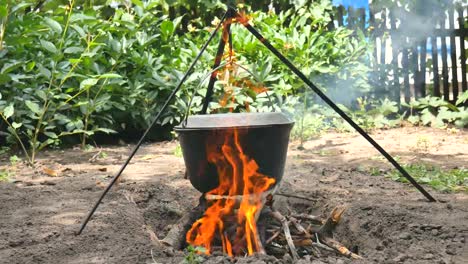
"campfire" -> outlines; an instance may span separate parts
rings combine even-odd
[[[202,192],[199,204],[191,213],[182,218],[172,229],[162,242],[177,249],[181,249],[188,245],[202,249],[199,253],[208,255],[218,252],[233,257],[260,254],[268,254],[281,257],[289,253],[294,259],[298,259],[303,255],[321,255],[320,251],[335,251],[343,255],[354,258],[361,258],[333,239],[333,230],[339,222],[344,211],[343,207],[336,207],[327,219],[316,216],[290,212],[284,215],[274,207],[274,197],[282,178],[290,131],[294,123],[281,113],[232,113],[226,114],[189,116],[186,126],[177,128],[187,169],[187,176],[195,188]]]
[[[259,254],[267,254],[281,257],[287,254],[298,260],[302,255],[313,255],[319,257],[325,252],[332,252],[356,259],[362,258],[356,252],[352,252],[334,238],[333,234],[345,210],[343,206],[335,207],[328,217],[323,218],[319,216],[300,213],[275,207],[274,201],[277,196],[286,194],[276,193],[283,175],[290,130],[294,124],[282,113],[236,113],[205,115],[214,92],[214,85],[220,75],[218,70],[224,66],[228,68],[221,83],[225,86],[225,94],[219,102],[220,106],[225,106],[233,99],[230,84],[234,80],[229,76],[239,68],[247,69],[237,64],[232,49],[231,24],[237,21],[241,24],[326,103],[368,141],[414,186],[431,202],[437,201],[414,180],[402,166],[316,86],[249,23],[249,18],[229,6],[227,11],[177,86],[171,94],[122,167],[106,188],[83,222],[77,234],[81,234],[102,200],[110,189],[117,181],[143,142],[151,127],[157,123],[173,98],[187,79],[194,67],[218,31],[222,27],[222,34],[200,115],[189,116],[191,100],[188,104],[187,119],[175,129],[178,134],[186,167],[186,176],[194,187],[202,193],[197,207],[183,217],[169,232],[161,242],[178,250],[190,245],[200,249],[199,253],[208,255],[220,252],[231,257]],[[267,92],[263,86],[258,87],[247,80],[242,80],[232,85],[246,87],[255,93]],[[223,66],[219,64],[224,57],[226,43],[229,44],[228,62]],[[248,103],[244,110],[249,111]]]
[[[270,254],[278,256],[289,254],[296,260],[302,253],[320,255],[318,248],[333,250],[350,257],[359,258],[359,256],[351,252],[332,238],[332,231],[340,219],[344,209],[337,207],[326,221],[316,216],[287,214],[283,215],[273,207],[273,198],[282,178],[290,133],[293,123],[283,113],[235,113],[231,107],[228,114],[200,115],[190,116],[180,126],[175,128],[181,144],[188,177],[194,187],[202,193],[199,204],[194,211],[171,230],[163,242],[180,250],[187,245],[201,249],[198,253],[209,255],[217,251],[231,257],[259,254]],[[221,107],[234,100],[232,85],[251,90],[257,94],[268,91],[261,83],[255,84],[246,78],[236,79],[239,69],[249,70],[237,64],[231,44],[225,57],[224,46],[228,39],[229,27],[234,19],[227,19],[224,24],[223,41],[216,58],[225,58],[228,62],[223,70],[216,69],[211,74],[210,86],[219,77],[225,93],[218,99]]]

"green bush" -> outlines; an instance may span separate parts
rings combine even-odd
[[[458,127],[461,128],[468,126],[468,107],[463,106],[468,100],[468,91],[465,91],[458,99],[455,104],[452,104],[442,99],[443,98],[429,96],[413,101],[408,104],[402,104],[409,109],[408,121],[413,124],[430,125],[439,128],[443,128],[447,126],[447,124],[453,124]]]
[[[0,53],[0,57],[4,63],[0,71],[0,84],[3,88],[0,92],[0,107],[2,120],[8,125],[9,140],[27,141],[30,148],[30,160],[34,161],[36,152],[52,144],[60,144],[61,137],[80,134],[82,143],[86,144],[86,138],[98,132],[110,133],[126,130],[141,130],[147,127],[152,115],[160,109],[161,103],[168,95],[182,74],[177,68],[186,68],[190,58],[197,52],[194,44],[180,39],[174,34],[180,20],[169,21],[166,16],[157,11],[137,6],[130,10],[116,9],[113,17],[108,20],[99,19],[102,6],[82,11],[74,7],[72,1],[72,6],[61,6],[56,10],[45,13],[27,13],[23,10],[30,5],[24,4],[10,7],[5,31],[4,46]],[[162,125],[172,121],[179,121],[182,112],[175,106],[162,121]],[[171,69],[163,69],[164,65],[172,65]]]
[[[10,144],[19,143],[32,164],[38,151],[46,147],[61,145],[67,137],[79,138],[83,146],[99,133],[135,133],[146,129],[205,41],[216,20],[208,26],[198,18],[187,22],[183,16],[175,17],[163,2],[158,0],[134,1],[130,4],[116,6],[92,5],[87,1],[72,1],[68,3],[48,1],[38,12],[34,11],[34,1],[7,1],[0,11],[1,20],[0,75],[0,130]],[[294,62],[312,79],[322,86],[343,82],[366,91],[370,88],[366,81],[368,69],[365,57],[369,47],[362,34],[342,28],[330,31],[327,26],[330,21],[331,4],[328,0],[277,13],[247,10],[251,13],[253,22],[275,46]],[[271,111],[272,103],[275,109],[293,113],[307,99],[303,92],[307,87],[245,30],[236,24],[233,28],[234,44],[237,62],[249,71],[240,72],[236,79],[252,79],[255,85],[270,88],[268,93],[254,93],[246,87],[235,87],[232,104],[223,106],[217,104],[223,95],[222,86],[218,82],[214,100],[210,107],[210,112],[237,111]],[[191,110],[194,114],[201,109],[202,99],[206,91],[206,82],[199,85],[211,65],[216,46],[213,42],[196,68],[158,126],[172,126],[180,123],[187,110],[190,99],[193,95]],[[220,9],[216,3],[212,10]]]

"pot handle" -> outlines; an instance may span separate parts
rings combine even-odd
[[[262,83],[254,73],[245,67],[239,64],[232,61],[230,61],[220,65],[209,72],[204,76],[202,78],[195,90],[196,92],[201,87],[208,77],[209,77],[214,73],[220,69],[228,65],[235,65],[247,72],[250,76],[251,75],[257,82]],[[185,128],[187,124],[187,120],[190,113],[192,103],[193,99],[195,96],[195,91],[190,98],[186,113],[185,114],[183,120],[181,124],[182,127]],[[273,102],[270,95],[267,90],[265,93],[267,95],[270,105],[270,106],[273,110],[273,112],[275,112],[275,108],[273,104]]]

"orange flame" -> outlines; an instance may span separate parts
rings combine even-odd
[[[245,154],[242,149],[239,138],[240,131],[235,130],[231,132],[227,132],[222,142],[209,142],[207,148],[207,158],[209,162],[216,165],[219,178],[219,186],[207,194],[222,197],[228,196],[228,198],[215,200],[207,209],[202,217],[196,221],[186,235],[186,239],[188,243],[194,246],[201,246],[205,248],[207,254],[211,254],[216,235],[219,235],[224,253],[230,256],[237,254],[241,254],[242,250],[246,250],[249,255],[262,250],[256,224],[256,218],[262,207],[262,203],[261,194],[270,188],[275,182],[275,180],[258,172],[259,167],[256,162]],[[234,217],[237,224],[235,236],[230,234],[225,225],[228,219]],[[242,195],[240,206],[233,198],[238,195]]]

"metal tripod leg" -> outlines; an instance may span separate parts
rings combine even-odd
[[[315,85],[296,67],[285,57],[277,49],[272,46],[270,42],[266,39],[254,28],[246,21],[243,19],[239,19],[246,28],[251,33],[280,60],[284,64],[306,84],[324,101],[345,120],[358,132],[372,145],[417,189],[431,202],[437,201],[420,185],[416,181],[391,155],[387,152],[372,138],[343,111]],[[240,17],[236,10],[231,11],[236,13],[236,17]]]
[[[231,42],[230,33],[231,21],[230,21],[234,14],[230,8],[227,12],[226,24],[223,30],[222,36],[219,43],[214,63],[212,70],[214,70],[219,67],[223,56],[225,47],[228,40],[229,39],[230,44]],[[211,101],[213,94],[214,85],[217,79],[217,71],[214,71],[210,78],[209,82],[203,103],[201,114],[206,114],[208,109],[209,104]]]
[[[83,222],[77,234],[80,235],[84,229],[105,196],[119,178],[142,144],[147,135],[153,126],[157,123],[160,118],[162,114],[167,108],[174,97],[193,70],[193,68],[215,36],[221,25],[226,18],[229,11],[227,11],[221,19],[220,23],[215,29],[212,33],[207,41],[203,46],[195,59],[192,63],[187,71],[180,81],[177,86],[169,96],[162,108],[155,118],[151,124],[144,133],[130,154],[125,162],[106,188],[103,192],[98,200]]]

